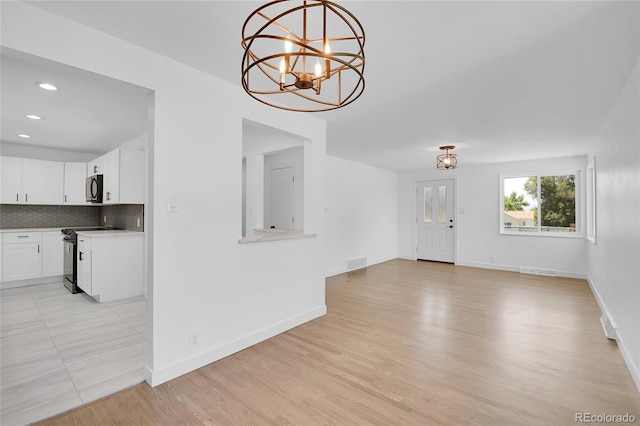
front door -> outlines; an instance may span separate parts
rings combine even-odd
[[[435,181],[425,181],[417,183],[417,259],[454,263],[455,258],[454,209],[454,180],[437,180]]]

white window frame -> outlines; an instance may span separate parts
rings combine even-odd
[[[596,198],[596,174],[595,157],[592,157],[586,169],[586,205],[586,237],[591,243],[596,244],[596,223],[597,225],[596,216],[596,205],[597,207]]]
[[[570,169],[568,170],[556,170],[540,172],[500,174],[499,179],[500,194],[499,201],[499,234],[504,235],[526,237],[541,237],[546,238],[550,237],[555,238],[584,238],[584,221],[582,201],[583,182],[582,181],[582,171],[578,169]],[[575,215],[576,225],[575,232],[541,232],[541,220],[538,221],[538,230],[534,232],[516,232],[505,230],[504,215],[504,199],[505,195],[504,188],[504,180],[511,178],[521,178],[535,176],[538,178],[538,190],[537,199],[540,207],[540,178],[546,176],[561,176],[564,175],[575,175]]]

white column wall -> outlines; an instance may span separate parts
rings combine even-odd
[[[369,265],[397,258],[397,198],[398,190],[396,173],[386,170],[330,156],[327,156],[326,181],[327,196],[326,203],[326,220],[327,236],[325,254],[325,273],[329,276],[345,272],[347,259],[363,256],[367,256]]]
[[[324,292],[324,266],[320,260],[323,256],[326,123],[309,115],[296,114],[269,108],[249,98],[239,87],[139,47],[20,2],[2,2],[2,45],[18,50],[149,88],[155,91],[154,128],[149,130],[153,140],[150,150],[151,189],[147,228],[151,254],[149,308],[152,325],[148,334],[151,345],[147,368],[147,379],[153,386],[221,358],[325,313]],[[242,117],[310,139],[311,155],[305,161],[305,229],[318,234],[317,238],[240,245],[242,192]],[[166,194],[178,194],[180,201],[180,213],[166,213]],[[188,333],[196,330],[200,332],[200,347],[188,349]]]

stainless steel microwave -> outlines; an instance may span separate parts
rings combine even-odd
[[[87,177],[86,182],[86,201],[92,203],[103,203],[103,174],[97,174],[92,176]]]

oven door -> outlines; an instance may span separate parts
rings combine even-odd
[[[76,254],[76,247],[73,241],[70,237],[64,237],[64,274],[65,280],[71,283],[75,284],[76,278],[74,272],[74,266]]]

